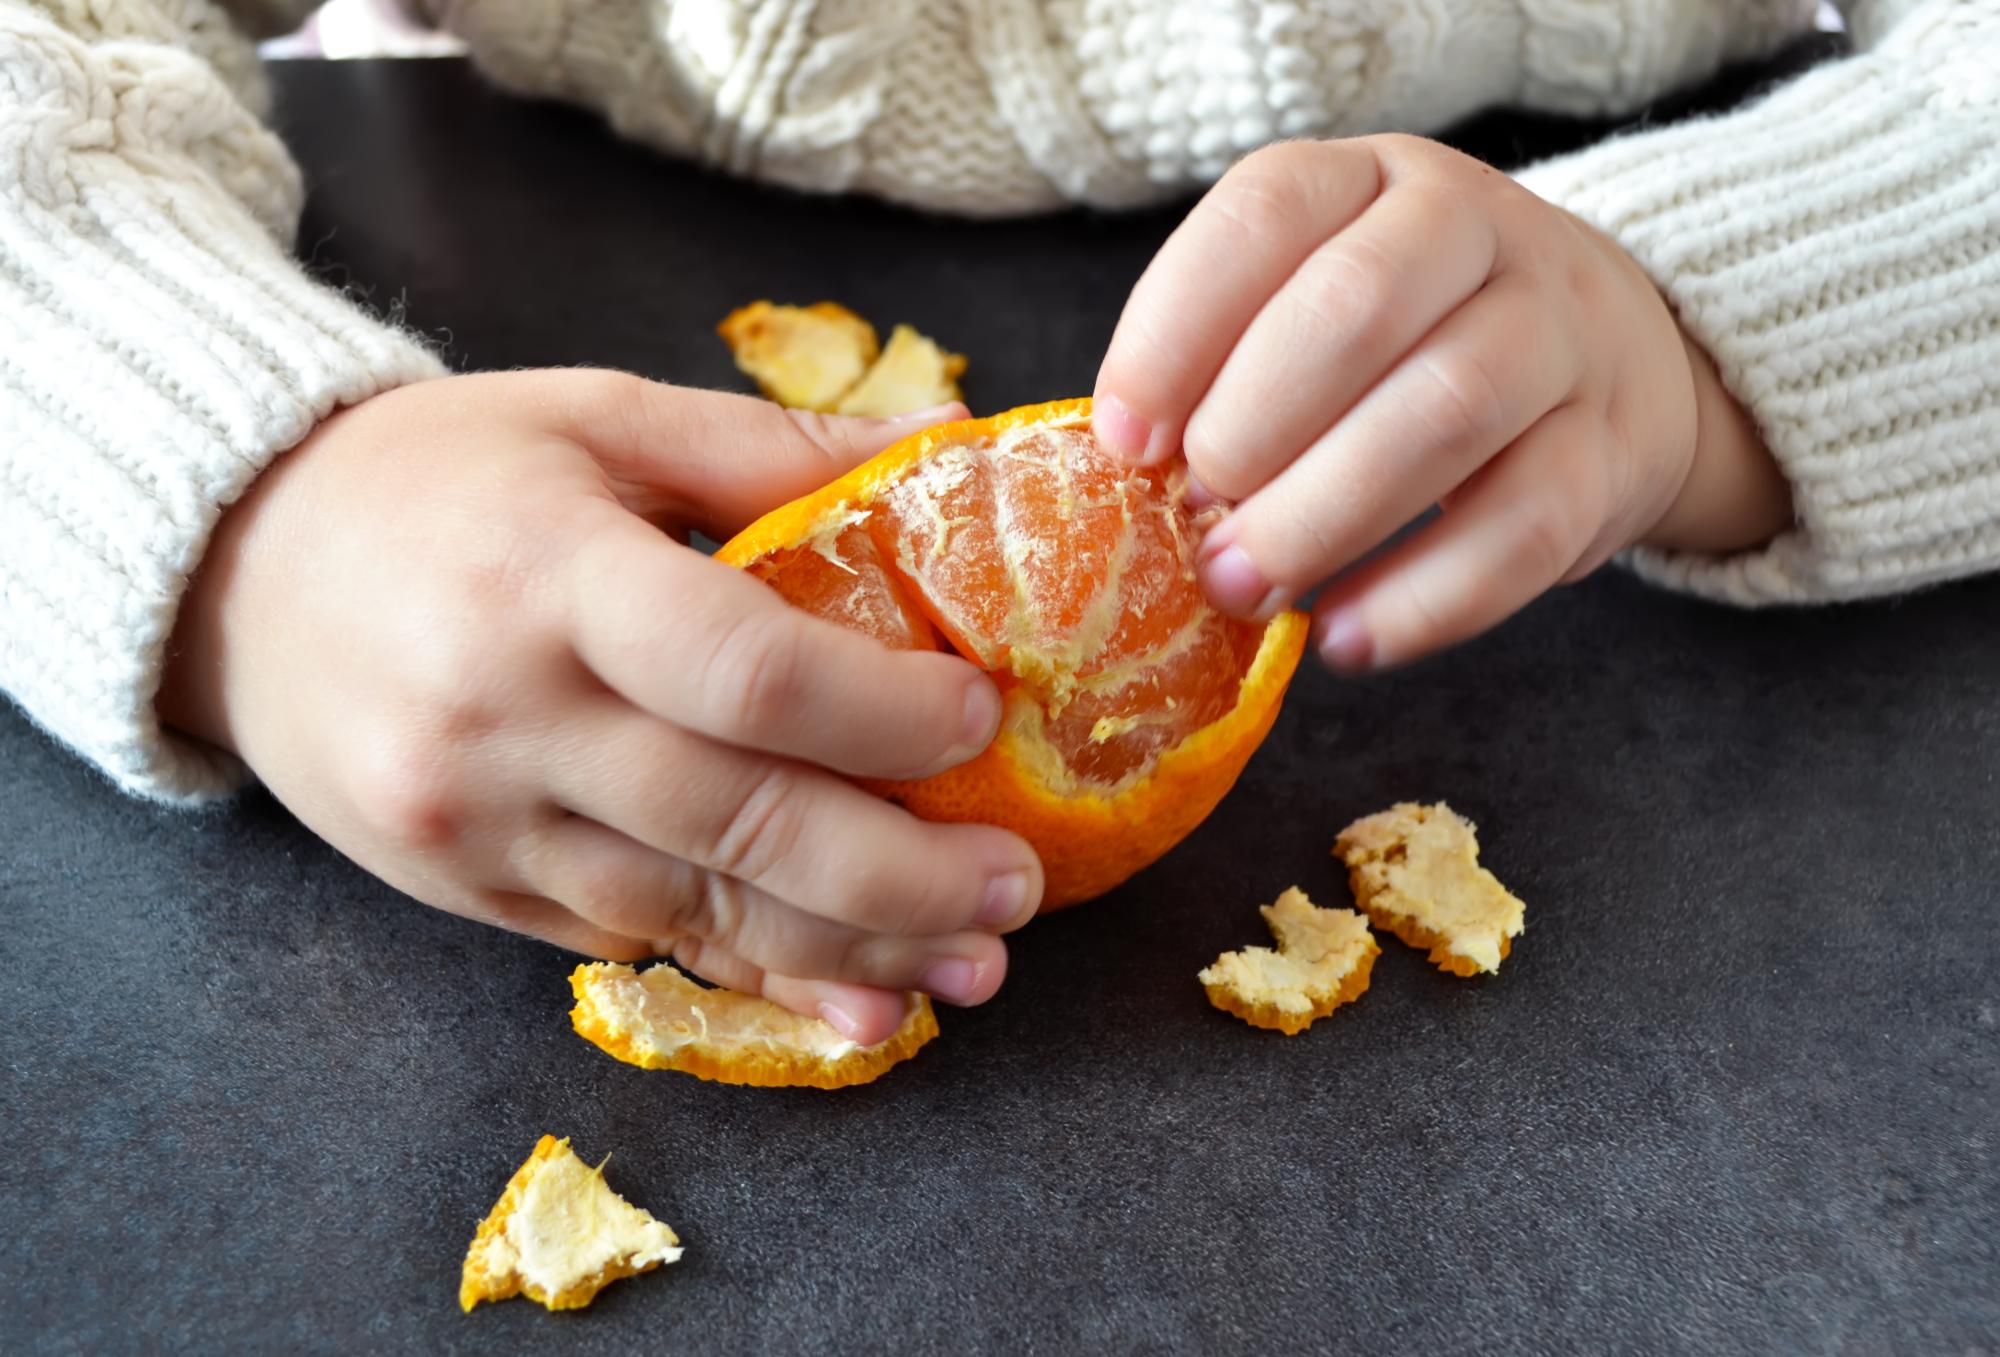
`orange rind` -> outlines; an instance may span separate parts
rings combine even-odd
[[[1369,988],[1374,960],[1380,953],[1364,918],[1353,910],[1318,908],[1295,886],[1259,910],[1279,944],[1277,951],[1257,946],[1224,953],[1198,975],[1212,1005],[1253,1026],[1295,1035],[1363,993]]]
[[[1307,617],[1291,610],[1262,625],[1230,620],[1207,606],[1194,575],[1194,550],[1215,512],[1190,505],[1183,472],[1127,468],[1096,447],[1087,399],[1054,402],[930,428],[903,440],[833,483],[762,517],[721,548],[716,558],[751,571],[799,607],[899,648],[953,650],[990,673],[1002,690],[1004,718],[996,740],[975,759],[929,779],[863,784],[928,820],[993,823],[1024,835],[1043,860],[1046,910],[1102,894],[1163,855],[1198,825],[1229,790],[1274,722],[1306,643]]]
[[[565,1140],[544,1134],[479,1227],[463,1263],[459,1301],[467,1313],[482,1301],[499,1301],[523,1294],[552,1311],[585,1307],[608,1283],[677,1261],[683,1253],[673,1229],[617,1196],[604,1181],[601,1164],[594,1168],[579,1160]]]
[[[903,1024],[883,1042],[865,1047],[847,1039],[826,1022],[796,1014],[760,997],[700,986],[663,961],[641,972],[619,963],[580,964],[569,978],[576,1001],[570,1016],[576,1032],[618,1060],[643,1068],[681,1071],[705,1080],[738,1085],[834,1089],[869,1083],[909,1057],[939,1033],[929,998],[912,994]]]
[[[1334,852],[1348,866],[1353,895],[1375,924],[1413,947],[1428,949],[1428,959],[1443,970],[1463,977],[1496,972],[1524,927],[1524,903],[1505,889],[1493,874],[1479,865],[1476,827],[1441,802],[1430,806],[1406,802],[1357,821],[1339,834]]]
[[[835,408],[838,414],[884,418],[893,417],[962,399],[957,379],[965,370],[968,360],[962,355],[948,352],[909,325],[897,324],[875,362],[857,384],[840,398]]]
[[[875,329],[864,319],[837,303],[823,302],[800,308],[759,300],[730,313],[718,326],[718,332],[731,348],[739,368],[754,379],[767,397],[787,407],[829,412],[862,380],[879,354]]]

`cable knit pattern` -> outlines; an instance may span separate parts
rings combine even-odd
[[[1524,173],[1523,182],[1611,233],[1646,267],[1755,421],[1793,486],[1797,526],[1763,550],[1723,559],[1638,551],[1632,561],[1653,579],[1738,603],[1801,602],[1882,594],[2000,566],[2000,87],[2000,0],[1916,5],[1873,51],[1814,71],[1749,110],[1622,139]]]
[[[301,201],[296,167],[257,119],[264,93],[246,32],[282,28],[308,0],[0,0],[0,683],[35,719],[135,792],[192,800],[230,787],[242,770],[162,733],[151,708],[177,603],[219,515],[269,462],[338,405],[442,370],[421,346],[308,279],[286,255]],[[1615,112],[1774,46],[1810,23],[1808,0],[426,0],[504,86],[597,107],[621,133],[747,176],[979,215],[1154,201],[1212,179],[1242,153],[1272,138],[1431,129],[1496,102],[1572,112]],[[1639,568],[1673,584],[1744,602],[1836,598],[1912,586],[2000,563],[2000,0],[1859,0],[1847,7],[1861,55],[1815,72],[1753,108],[1717,120],[1644,133],[1528,172],[1523,181],[1611,232],[1647,267],[1757,420],[1795,485],[1799,528],[1766,550],[1725,561],[1641,554]]]
[[[112,19],[86,40],[30,12],[0,6],[0,511],[0,685],[48,730],[92,757],[123,787],[168,799],[195,799],[228,789],[241,771],[212,751],[162,735],[151,707],[178,601],[217,517],[277,452],[295,443],[335,406],[440,370],[427,352],[308,280],[285,253],[299,210],[299,179],[286,154],[211,66],[189,49],[156,41],[145,15],[100,4],[87,12]]]

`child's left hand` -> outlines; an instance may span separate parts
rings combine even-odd
[[[1581,577],[1632,542],[1720,552],[1764,542],[1789,520],[1789,490],[1750,423],[1639,267],[1612,240],[1478,161],[1418,137],[1382,136],[1335,142],[1281,144],[1248,157],[1217,184],[1159,252],[1129,300],[1097,380],[1096,432],[1117,453],[1153,464],[1183,449],[1198,484],[1238,507],[1202,544],[1201,579],[1215,605],[1243,617],[1266,617],[1351,564],[1436,502],[1442,518],[1327,589],[1316,603],[1315,641],[1328,664],[1352,671],[1396,664],[1485,630],[1554,585]]]

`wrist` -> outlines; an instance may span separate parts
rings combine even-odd
[[[313,452],[323,441],[321,437],[348,413],[342,409],[323,421],[299,445],[280,455],[221,516],[180,603],[168,643],[155,707],[163,726],[245,758],[235,701],[253,657],[244,653],[250,639],[272,640],[269,615],[259,623],[245,621],[252,581],[266,597],[285,598],[289,587],[281,580],[268,589],[262,586],[296,550],[298,533],[285,522],[300,523],[300,513],[289,510],[293,502],[311,494]]]
[[[1790,484],[1748,414],[1728,391],[1714,363],[1700,344],[1681,328],[1680,337],[1689,366],[1696,417],[1696,438],[1686,477],[1664,514],[1640,539],[1643,544],[1665,550],[1723,554],[1762,547],[1793,523],[1793,510]]]

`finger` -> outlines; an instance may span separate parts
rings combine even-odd
[[[1003,933],[1026,923],[1040,902],[1044,878],[1032,848],[1018,836],[993,826],[927,823],[825,771],[724,746],[625,708],[573,720],[548,761],[550,793],[562,804],[665,854],[747,883],[813,915],[871,933],[918,937],[975,928]],[[825,974],[738,946],[737,951],[792,974]]]
[[[1444,322],[1303,455],[1243,503],[1202,541],[1198,569],[1205,592],[1218,609],[1242,617],[1265,617],[1352,562],[1450,492],[1573,390],[1582,359],[1564,334],[1539,323],[1545,311],[1527,278],[1502,275]]]
[[[567,950],[600,959],[629,962],[655,955],[657,950],[651,939],[608,929],[584,919],[559,902],[536,893],[501,890],[479,891],[476,902],[462,912],[477,921],[540,939]]]
[[[1259,488],[1323,433],[1422,338],[1488,281],[1497,258],[1498,238],[1489,215],[1465,210],[1461,201],[1432,184],[1392,187],[1372,203],[1353,224],[1316,249],[1256,315],[1189,419],[1182,439],[1189,464],[1203,484],[1226,499],[1242,500]]]
[[[658,716],[727,743],[809,761],[853,775],[903,779],[926,776],[968,760],[986,747],[999,727],[1002,701],[990,680],[961,658],[937,652],[890,649],[873,638],[791,608],[770,586],[674,542],[636,516],[606,504],[604,523],[587,534],[569,564],[567,580],[573,649],[586,667],[617,694]]]
[[[673,942],[670,954],[681,967],[712,983],[738,992],[758,995],[799,1014],[824,1020],[849,1040],[868,1047],[887,1039],[900,1027],[910,1007],[906,993],[828,981],[806,980],[776,974],[690,935]]]
[[[1459,491],[1441,519],[1323,595],[1315,607],[1315,642],[1323,660],[1338,671],[1362,671],[1399,665],[1489,629],[1553,586],[1595,567],[1606,556],[1600,533],[1608,503],[1602,421],[1580,405],[1570,405],[1549,414]]]
[[[754,965],[784,974],[896,991],[923,990],[951,1003],[978,1003],[991,996],[1005,974],[1005,947],[989,933],[963,932],[920,938],[875,935],[797,908],[759,888],[660,853],[607,826],[578,815],[556,819],[515,846],[513,869],[524,886],[566,906],[584,921],[617,935],[651,938],[651,951],[665,951],[690,936]]]
[[[722,539],[763,513],[820,487],[901,438],[938,422],[967,417],[966,408],[957,402],[889,419],[866,419],[788,410],[760,398],[673,386],[607,370],[543,373],[552,393],[530,390],[526,398],[550,401],[556,428],[590,449],[615,480],[627,505],[649,516],[669,515]]]
[[[1179,450],[1183,425],[1258,311],[1320,243],[1352,221],[1379,192],[1383,171],[1373,151],[1363,142],[1294,142],[1269,147],[1246,158],[1204,196],[1151,262],[1126,303],[1096,380],[1093,423],[1098,439],[1114,453],[1152,466]]]

